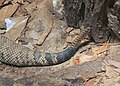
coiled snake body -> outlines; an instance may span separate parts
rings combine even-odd
[[[80,44],[81,38],[84,37],[85,33],[85,31],[83,31],[76,39],[71,45],[70,47],[61,52],[55,53],[41,53],[40,51],[36,50],[32,50],[24,46],[17,44],[6,37],[2,35],[0,35],[0,62],[2,62],[2,63],[14,66],[22,66],[20,67],[25,66],[48,66],[62,63],[68,60],[77,52],[78,48],[78,47]]]

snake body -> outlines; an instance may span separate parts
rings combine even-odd
[[[85,31],[83,31],[75,40],[71,45],[70,47],[61,52],[55,53],[43,53],[37,50],[32,50],[24,46],[18,44],[12,41],[6,37],[2,35],[0,35],[0,62],[2,62],[2,63],[14,66],[21,66],[19,67],[28,66],[47,66],[59,64],[64,62],[68,60],[77,52],[78,48],[78,47],[80,44],[80,42],[79,41],[84,37],[85,33]]]

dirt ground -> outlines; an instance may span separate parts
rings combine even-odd
[[[120,47],[119,43],[108,43],[95,44],[94,42],[90,42],[80,48],[74,57],[73,57],[68,61],[64,63],[58,65],[42,67],[15,67],[3,64],[0,64],[0,86],[120,86],[120,53]],[[68,27],[61,13],[63,8],[61,2],[63,0],[59,0],[57,4],[54,2],[58,0],[6,0],[1,0],[0,3],[0,33],[4,34],[10,39],[22,45],[30,48],[31,49],[36,49],[36,48],[43,52],[52,52],[50,53],[62,51],[69,46],[69,45],[80,32],[80,29],[76,29]],[[7,23],[7,18],[9,21],[9,17],[10,18],[12,22],[16,20],[16,24],[15,24],[10,28],[6,25]],[[83,39],[83,42],[87,40]]]

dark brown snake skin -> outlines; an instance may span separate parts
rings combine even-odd
[[[68,48],[61,52],[55,53],[43,53],[37,50],[32,50],[28,48],[21,45],[17,44],[6,37],[1,35],[0,36],[0,62],[2,62],[2,63],[14,66],[18,66],[22,67],[27,66],[47,66],[59,64],[64,62],[68,60],[77,52],[78,48],[78,47],[80,44],[80,42],[84,36],[86,32],[86,31],[83,30],[71,45],[72,46]]]

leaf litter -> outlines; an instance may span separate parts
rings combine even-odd
[[[27,37],[27,39],[30,39],[29,42],[33,41],[32,42],[30,45],[30,46],[34,47],[33,44],[39,47],[40,50],[40,47],[45,44],[50,45],[50,43],[46,43],[46,40],[49,39],[49,35],[53,32],[52,31],[55,27],[59,28],[58,25],[54,25],[55,20],[60,21],[62,20],[58,20],[52,16],[49,11],[50,10],[54,10],[53,9],[60,13],[61,13],[62,8],[59,8],[63,5],[59,4],[61,6],[56,6],[56,0],[53,0],[53,2],[54,6],[51,6],[51,3],[46,5],[47,0],[43,1],[34,1],[30,0],[30,2],[23,2],[23,0],[14,0],[10,2],[13,4],[9,4],[0,8],[0,33],[5,33],[4,35],[8,37],[10,39],[14,41],[15,41],[20,37],[26,38],[23,40],[25,41]],[[90,61],[94,60],[100,57],[101,55],[106,54],[109,48],[109,43],[105,43],[101,45],[103,46],[93,46],[90,44],[91,46],[83,51],[81,54],[80,49],[73,58],[67,63],[59,66],[55,66],[51,67],[51,69],[49,67],[49,70],[59,70],[67,67],[84,63]],[[108,66],[105,66],[106,73],[105,75],[110,78],[114,78],[118,77],[119,74],[118,73],[120,73],[119,66],[120,65],[119,62],[108,60],[108,63],[113,66],[115,66],[115,69],[107,65]],[[75,28],[68,28],[67,31],[65,27],[64,29],[67,34],[65,37],[66,37],[66,39],[62,39],[67,42],[68,42],[68,44],[74,40],[77,34],[80,34],[80,31],[76,30],[73,29]],[[85,84],[89,84],[85,86],[95,86],[94,83],[94,81],[92,80]],[[10,1],[6,0],[1,0],[0,2],[0,6]],[[112,80],[106,79],[106,78],[107,77],[103,77],[103,81],[105,78],[105,82],[109,81],[113,83]],[[25,9],[20,9],[21,5],[22,3],[24,8]],[[26,12],[25,15],[21,12]],[[29,16],[29,15],[31,15],[30,19]],[[100,83],[95,83],[95,84],[99,84]],[[30,71],[33,69],[29,69]],[[47,1],[50,2],[50,0]],[[45,8],[49,8],[49,10],[48,9]],[[60,45],[61,47],[63,46],[61,45]],[[17,70],[21,71],[18,69],[17,69]],[[21,15],[23,16],[18,16]],[[60,3],[62,2],[58,2]],[[85,40],[84,38],[83,40]],[[38,46],[39,44],[40,46]],[[56,51],[55,49],[54,51]],[[40,3],[37,3],[38,2]],[[20,10],[22,11],[19,11]],[[58,31],[59,33],[59,30]],[[29,43],[28,44],[29,46]],[[119,69],[116,69],[117,68]],[[117,71],[117,74],[116,72]]]

